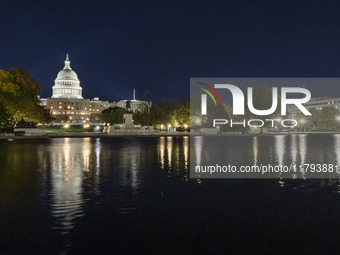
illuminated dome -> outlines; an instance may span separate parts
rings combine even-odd
[[[82,89],[80,86],[80,82],[77,75],[72,69],[70,66],[70,63],[69,58],[67,53],[65,63],[65,67],[59,72],[55,81],[55,84],[52,89],[53,89],[53,93],[52,98],[57,98],[78,99],[83,99],[82,94]]]

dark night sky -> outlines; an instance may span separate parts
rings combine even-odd
[[[16,67],[26,68],[42,87],[41,97],[50,97],[57,72],[63,68],[66,53],[70,54],[71,66],[78,74],[85,98],[99,97],[111,101],[132,98],[132,88],[137,89],[137,97],[140,97],[145,89],[150,90],[151,98],[155,101],[161,98],[171,98],[182,99],[189,96],[189,77],[340,77],[340,3],[336,1],[203,1],[196,0],[162,1],[63,1],[0,1],[0,69],[8,69]],[[319,96],[326,95],[321,87]]]

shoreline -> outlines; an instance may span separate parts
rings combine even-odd
[[[214,134],[210,134],[187,132],[166,132],[144,133],[140,133],[126,132],[110,134],[104,133],[87,132],[81,133],[70,133],[66,132],[64,133],[47,133],[46,135],[34,136],[33,135],[29,136],[15,136],[13,133],[9,134],[0,134],[0,140],[17,139],[38,139],[61,138],[83,138],[90,137],[99,138],[122,137],[150,137],[173,136],[231,136],[235,137],[240,136],[267,136],[288,135],[300,134],[313,135],[319,135],[340,134],[340,132],[302,132],[280,133],[259,133],[237,134],[224,133]]]
[[[86,133],[48,133],[44,136],[51,138],[64,137],[119,137],[123,136],[140,137],[150,137],[169,136],[189,136],[191,132],[162,132],[148,133],[120,132],[108,134],[106,133],[101,133],[90,132]]]
[[[0,134],[0,140],[17,139],[38,139],[61,138],[83,138],[90,137],[99,138],[122,137],[149,137],[172,136],[190,136],[190,132],[165,132],[145,133],[141,133],[125,132],[109,134],[105,133],[99,133],[91,132],[77,133],[79,132],[72,133],[66,132],[64,133],[47,133],[44,135],[31,135],[27,136],[23,135],[17,136],[16,137],[14,133],[4,134]]]

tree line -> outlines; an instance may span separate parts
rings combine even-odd
[[[244,116],[234,116],[232,106],[226,105],[216,107],[212,100],[208,100],[207,107],[210,114],[202,117],[199,113],[201,106],[200,97],[198,96],[191,100],[191,108],[192,112],[190,114],[190,100],[186,99],[180,102],[169,99],[160,100],[155,104],[151,106],[146,102],[142,109],[134,112],[131,111],[131,101],[126,101],[126,108],[112,107],[105,109],[102,113],[102,122],[106,124],[122,124],[124,113],[132,113],[133,117],[135,125],[148,126],[152,125],[156,128],[166,127],[179,128],[186,126],[206,127],[211,127],[212,119],[217,118],[233,119],[233,121],[241,121],[241,119],[266,119],[270,118],[275,119],[280,118],[280,107],[278,107],[274,113],[269,116],[257,116],[253,114],[245,107],[246,111]],[[11,132],[16,125],[25,126],[27,122],[29,126],[35,126],[35,123],[47,123],[51,122],[51,118],[49,110],[40,105],[38,94],[40,87],[34,79],[24,69],[14,69],[7,71],[0,69],[0,132]],[[337,108],[331,107],[323,107],[322,109],[310,108],[311,116],[307,116],[301,115],[296,117],[298,124],[295,129],[298,131],[340,131],[340,114]],[[253,104],[256,109],[263,110],[270,109],[272,102],[272,90],[266,87],[261,87],[253,89]],[[249,132],[249,127],[243,128],[238,125],[232,128],[221,125],[220,127],[221,131],[236,131]],[[143,101],[148,102],[148,92]]]
[[[135,126],[136,125],[147,126],[153,126],[156,128],[160,128],[161,124],[168,127],[169,124],[172,128],[190,124],[190,101],[187,99],[180,102],[173,100],[169,99],[165,99],[158,101],[155,105],[151,106],[145,105],[142,110],[136,110],[133,114],[128,103],[125,109],[118,107],[111,107],[102,111],[102,119],[103,123],[112,125],[115,124],[123,124],[123,116],[125,113],[132,113]]]

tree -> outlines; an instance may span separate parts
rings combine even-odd
[[[0,133],[6,132],[10,132],[12,129],[11,121],[11,116],[8,112],[4,105],[0,102]]]
[[[338,124],[336,118],[339,113],[338,114],[338,110],[333,107],[323,107],[321,111],[321,116],[319,122],[319,126],[322,131],[334,131],[338,130]]]
[[[338,110],[333,107],[324,107],[320,110],[314,109],[313,108],[311,112],[312,114],[311,120],[313,124],[313,129],[316,131],[334,131],[338,130],[338,124],[336,118],[339,113]]]
[[[42,106],[39,105],[39,99],[37,94],[40,90],[39,86],[33,78],[29,75],[27,71],[20,69],[13,69],[9,71],[0,70],[0,101],[5,109],[6,110],[2,109],[0,118],[4,119],[9,116],[7,125],[13,128],[18,122],[22,119],[29,122],[44,123],[49,122],[51,119],[49,111]]]
[[[213,127],[214,119],[224,119],[229,120],[229,116],[226,110],[225,106],[224,106],[219,103],[220,102],[216,103],[209,97],[207,97],[207,114],[202,116],[201,112],[202,102],[201,96],[201,92],[193,96],[191,96],[190,103],[190,124],[193,129],[197,128],[201,128],[204,127],[209,128]],[[230,126],[224,125],[218,125],[221,131],[230,131]]]
[[[111,125],[116,124],[122,124],[123,122],[123,116],[127,111],[126,109],[118,107],[111,107],[102,111],[102,121],[106,124],[110,123],[109,124]]]
[[[151,120],[150,111],[147,109],[143,109],[145,110],[137,110],[133,113],[133,117],[134,123],[135,125],[150,126],[151,124],[150,118]]]
[[[138,109],[135,109],[134,113],[133,111],[133,117],[134,123],[135,125],[150,126],[151,124],[151,116],[150,111],[151,109],[150,92],[149,90],[144,90],[143,94],[142,99],[141,101],[138,101]]]
[[[172,122],[172,118],[174,111],[176,108],[177,104],[174,100],[168,99],[165,99],[158,101],[157,104],[152,107],[150,111],[151,119],[152,124],[157,126],[158,125],[164,125],[173,124]]]
[[[226,110],[225,107],[218,104],[215,105],[213,101],[211,100],[207,100],[207,115],[205,116],[204,117],[202,121],[202,126],[205,127],[209,128],[213,127],[214,120],[217,119],[226,119],[226,120],[230,119]],[[230,131],[230,126],[224,125],[217,125],[221,131]]]
[[[184,101],[177,105],[177,106],[174,111],[174,114],[175,118],[179,125],[185,124],[189,124],[190,122],[190,103],[189,99],[185,99]]]

